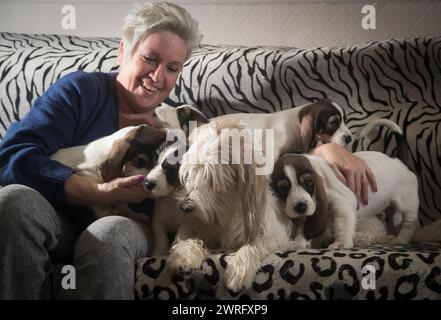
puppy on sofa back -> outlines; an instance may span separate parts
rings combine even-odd
[[[273,142],[274,160],[284,153],[293,152],[308,152],[320,143],[327,143],[332,142],[340,145],[345,146],[352,141],[352,135],[345,123],[343,109],[336,103],[327,99],[321,99],[316,102],[277,112],[257,114],[258,113],[242,113],[230,114],[217,117],[210,120],[211,121],[238,120],[247,125],[249,129],[261,129],[265,135],[267,129],[273,130],[274,137],[276,137]]]

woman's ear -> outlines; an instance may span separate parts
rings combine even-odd
[[[118,51],[117,61],[118,65],[121,65],[123,61],[124,51],[124,45],[122,40],[121,40]]]

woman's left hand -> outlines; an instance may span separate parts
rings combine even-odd
[[[328,162],[340,181],[346,185],[349,189],[353,191],[360,205],[360,199],[364,205],[368,205],[368,189],[370,185],[372,191],[377,192],[377,186],[375,178],[371,170],[367,165],[365,161],[349,152],[341,146],[333,143],[327,143],[329,144],[324,144],[316,148],[312,151],[312,154],[320,156]]]

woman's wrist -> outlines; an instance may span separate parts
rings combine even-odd
[[[95,181],[89,178],[75,174],[73,174],[65,181],[65,197],[68,202],[78,204],[105,204],[107,195],[99,186]]]

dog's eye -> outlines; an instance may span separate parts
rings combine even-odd
[[[302,187],[311,195],[313,195],[313,194],[315,190],[315,186],[312,180],[306,180],[302,183]]]
[[[137,158],[135,162],[135,166],[139,168],[143,168],[147,167],[147,159],[141,158]]]
[[[276,185],[276,189],[280,196],[284,199],[286,199],[287,196],[291,187],[291,184],[289,180],[285,178],[283,178],[279,180]]]
[[[340,121],[336,120],[334,120],[330,122],[329,121],[328,126],[332,128],[336,128],[340,125]]]

